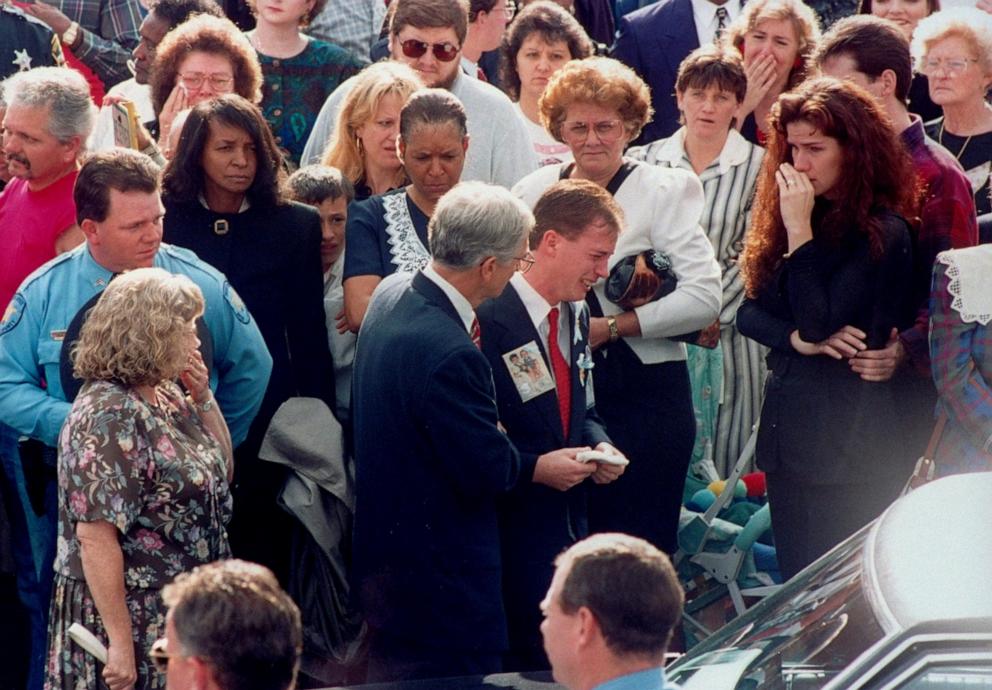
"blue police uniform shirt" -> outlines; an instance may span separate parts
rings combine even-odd
[[[26,278],[19,288],[0,322],[0,420],[17,430],[50,446],[56,445],[59,432],[70,408],[62,388],[59,372],[61,351],[66,330],[81,307],[105,288],[113,276],[112,272],[97,264],[84,244],[46,263]],[[262,401],[272,369],[272,360],[257,325],[223,274],[201,260],[191,251],[162,243],[153,264],[170,272],[187,276],[201,289],[205,302],[204,321],[213,339],[213,359],[210,376],[211,388],[228,424],[234,446],[244,440]]]

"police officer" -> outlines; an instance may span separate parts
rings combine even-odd
[[[20,9],[8,3],[0,3],[0,78],[4,78],[18,72],[44,66],[63,66],[65,62],[59,39],[45,23],[26,14]]]
[[[161,244],[164,209],[160,201],[158,169],[146,156],[131,150],[119,149],[94,154],[81,168],[73,193],[79,223],[87,243],[43,265],[22,283],[0,322],[0,419],[20,434],[36,441],[37,453],[21,453],[26,475],[37,472],[43,458],[54,468],[54,447],[70,406],[60,373],[71,345],[65,336],[78,316],[118,272],[153,265],[190,278],[202,289],[206,304],[202,331],[213,350],[209,358],[211,387],[227,422],[235,445],[243,441],[263,399],[273,362],[254,320],[224,276],[187,250]],[[54,471],[43,482],[44,514],[37,526],[33,541],[44,545],[34,557],[42,575],[27,587],[19,583],[22,599],[32,614],[33,640],[37,639],[38,625],[45,626],[51,584],[57,512]],[[10,453],[13,446],[9,431],[0,451]],[[18,563],[19,579],[23,574],[28,564]],[[39,659],[44,664],[44,643]],[[33,653],[33,664],[38,662],[39,655]]]

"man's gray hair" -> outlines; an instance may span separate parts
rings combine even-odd
[[[78,135],[84,144],[93,128],[97,109],[91,99],[89,87],[84,77],[75,70],[63,67],[40,67],[12,75],[2,82],[2,88],[8,107],[49,108],[48,132],[62,143]]]
[[[481,263],[486,258],[493,255],[499,263],[506,263],[517,257],[521,243],[529,233],[534,223],[534,215],[523,202],[504,187],[474,181],[459,183],[439,200],[429,224],[429,243],[433,259],[444,266],[457,270],[466,270]]]

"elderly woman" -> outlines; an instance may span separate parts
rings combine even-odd
[[[591,309],[590,340],[594,349],[596,405],[617,447],[632,461],[623,480],[591,489],[589,500],[590,531],[619,531],[638,535],[673,553],[679,510],[695,432],[685,345],[670,339],[706,327],[718,318],[720,305],[720,273],[712,247],[699,225],[704,205],[703,190],[697,177],[690,171],[662,168],[623,158],[624,147],[637,136],[651,114],[648,87],[632,70],[610,58],[588,58],[566,64],[551,80],[540,102],[542,120],[553,137],[569,146],[575,163],[546,166],[523,179],[513,190],[532,206],[548,186],[563,178],[589,179],[612,193],[625,214],[625,225],[608,266],[612,272],[621,260],[652,250],[666,254],[678,282],[671,294],[630,309],[608,301],[602,275],[589,274],[583,283],[594,288],[588,299]]]
[[[819,23],[812,9],[801,0],[752,0],[743,6],[742,12],[728,29],[725,40],[738,49],[743,57],[748,79],[748,90],[738,112],[738,127],[746,139],[763,146],[768,132],[767,118],[771,107],[782,93],[793,88],[807,77],[810,71],[810,60],[820,36]]]
[[[229,20],[208,15],[197,15],[168,33],[157,49],[151,77],[151,96],[158,123],[158,145],[167,156],[172,147],[170,137],[178,114],[208,99],[224,94],[235,93],[254,103],[261,101],[262,73],[258,58],[252,45],[244,34]]]
[[[933,376],[939,395],[938,410],[940,418],[946,418],[945,426],[935,432],[939,438],[934,457],[938,476],[967,472],[992,471],[992,453],[987,442],[992,435],[992,349],[989,345],[992,334],[989,323],[992,319],[992,304],[987,278],[992,272],[992,246],[984,245],[978,247],[949,251],[939,254],[936,262],[930,304],[931,323],[930,346]]]
[[[508,28],[500,50],[502,83],[510,98],[516,103],[532,142],[540,165],[568,162],[572,160],[568,146],[554,139],[541,124],[538,103],[551,77],[569,60],[585,58],[592,54],[592,44],[584,29],[572,15],[558,4],[547,0],[540,0],[525,7]]]
[[[711,350],[689,345],[688,363],[697,415],[697,432],[693,460],[712,457],[721,475],[725,477],[744,447],[759,414],[765,370],[763,346],[740,335],[735,326],[736,313],[744,292],[737,261],[750,219],[756,182],[765,151],[742,137],[734,127],[736,113],[746,94],[747,80],[741,58],[735,49],[706,45],[690,54],[681,64],[676,81],[676,95],[684,126],[671,137],[627,152],[627,156],[664,167],[685,169],[700,177],[705,197],[702,225],[713,246],[723,275],[723,298],[719,321],[720,347]]]
[[[871,14],[894,22],[904,34],[907,41],[913,41],[917,26],[925,18],[941,10],[940,0],[862,0],[857,11],[861,14]],[[925,123],[941,116],[940,106],[932,100],[927,77],[920,69],[921,65],[917,57],[918,73],[914,75],[909,92],[909,111],[920,116]]]
[[[972,185],[977,215],[992,213],[990,194],[990,172],[992,168],[992,107],[985,101],[992,81],[992,15],[973,8],[956,8],[943,11],[921,21],[915,31],[912,48],[917,68],[928,77],[931,98],[943,111],[944,116],[926,125],[927,134],[946,148],[961,164]]]
[[[257,51],[264,77],[262,107],[265,116],[286,159],[294,166],[298,166],[303,149],[325,100],[341,83],[358,72],[363,64],[351,52],[339,46],[307,36],[303,31],[324,7],[326,0],[310,0],[274,3],[267,0],[248,0],[256,21],[256,26],[247,36]]]
[[[425,266],[430,259],[427,226],[438,200],[460,181],[469,143],[465,110],[456,97],[445,89],[425,89],[412,95],[400,113],[399,155],[411,183],[403,189],[367,199],[350,207],[346,231],[346,246],[344,276],[344,301],[346,318],[352,331],[357,332],[365,315],[372,292],[383,278],[396,272],[415,273]]]
[[[236,292],[230,290],[230,300],[245,318],[255,318],[273,360],[273,370],[262,404],[246,441],[238,449],[238,469],[235,489],[236,509],[230,532],[235,555],[265,564],[283,578],[288,572],[291,522],[275,501],[285,475],[282,466],[257,461],[257,451],[270,419],[283,401],[298,395],[323,399],[333,410],[334,385],[323,306],[320,216],[314,208],[287,200],[282,159],[259,108],[232,93],[204,102],[193,108],[183,128],[179,144],[163,176],[165,215],[162,240],[191,250],[225,274]]]
[[[322,159],[322,164],[339,169],[354,186],[356,200],[363,200],[404,186],[408,181],[397,151],[396,142],[400,129],[400,112],[411,94],[423,86],[418,75],[409,67],[399,62],[380,62],[368,67],[356,78],[341,107],[334,132]]]
[[[741,267],[747,296],[737,313],[740,332],[771,348],[767,363],[771,371],[761,413],[756,460],[766,474],[777,552],[782,574],[790,577],[879,514],[896,497],[910,473],[913,461],[893,439],[900,436],[899,375],[886,382],[867,382],[849,367],[848,359],[861,350],[884,347],[893,328],[904,329],[913,319],[911,234],[904,216],[914,207],[915,177],[907,152],[875,99],[858,87],[832,79],[816,79],[781,97],[771,113],[771,133]]]
[[[108,285],[83,326],[73,354],[75,376],[86,380],[62,429],[59,441],[59,533],[49,637],[48,689],[98,688],[101,680],[111,690],[164,687],[164,678],[156,674],[147,656],[150,645],[165,632],[165,614],[159,590],[179,573],[230,555],[225,528],[231,514],[232,451],[227,426],[210,392],[207,369],[200,355],[195,322],[205,309],[201,290],[187,278],[154,267],[125,272]],[[108,645],[108,661],[99,675],[95,658],[76,647],[66,634],[69,626],[77,621]]]

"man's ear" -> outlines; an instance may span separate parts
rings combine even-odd
[[[218,686],[213,675],[213,671],[207,662],[199,657],[192,656],[187,659],[188,663],[192,666],[191,680],[191,684],[188,690],[215,690]]]
[[[597,619],[589,608],[584,606],[579,608],[576,614],[579,627],[579,648],[588,647],[602,640],[602,632]]]
[[[79,225],[79,227],[82,231],[87,242],[98,242],[97,225],[92,219],[84,219]]]
[[[480,273],[482,278],[487,281],[491,279],[495,273],[497,268],[497,262],[495,256],[488,256],[480,263],[479,267]]]
[[[891,69],[884,69],[878,78],[881,82],[883,96],[887,97],[895,93],[898,80],[895,72]]]
[[[78,158],[84,142],[82,137],[77,135],[76,134],[63,143],[64,148],[63,153],[63,161],[68,164]]]

